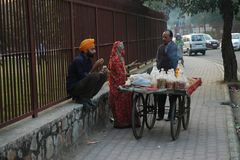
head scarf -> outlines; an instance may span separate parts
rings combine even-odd
[[[81,52],[87,53],[88,49],[92,48],[95,44],[95,40],[93,39],[89,39],[91,38],[83,40],[80,44],[80,47],[79,48]]]
[[[113,44],[112,52],[112,56],[118,56],[123,64],[124,61],[125,52],[123,42],[117,41]]]

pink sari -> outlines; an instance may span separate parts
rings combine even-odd
[[[116,41],[113,46],[112,51],[109,62],[108,67],[110,71],[109,80],[109,84],[110,90],[109,99],[110,107],[111,107],[114,119],[114,127],[118,128],[122,128],[131,127],[131,117],[132,99],[132,94],[130,93],[123,93],[118,91],[118,86],[120,85],[124,85],[126,80],[127,80],[124,57],[125,51],[124,52],[124,47],[122,42]]]

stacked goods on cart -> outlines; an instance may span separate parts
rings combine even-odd
[[[130,76],[127,81],[125,85],[130,85],[148,87],[157,89],[161,89],[180,90],[186,90],[190,92],[188,93],[192,93],[201,83],[199,81],[198,83],[199,79],[193,78],[186,78],[183,67],[179,62],[178,66],[175,71],[172,69],[168,70],[167,72],[163,70],[162,68],[160,72],[154,62],[152,70],[150,74],[146,73],[140,74],[135,74]]]

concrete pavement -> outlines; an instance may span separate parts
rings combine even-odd
[[[219,66],[198,56],[194,56],[192,57],[185,57],[185,72],[190,77],[201,77],[203,82],[202,86],[195,91],[191,97],[191,114],[189,128],[185,132],[182,128],[179,138],[175,141],[171,141],[170,130],[170,126],[169,122],[163,121],[157,121],[153,129],[149,131],[149,130],[145,128],[142,139],[136,140],[134,137],[131,129],[117,129],[111,128],[94,135],[91,138],[100,142],[93,144],[84,144],[78,147],[75,153],[68,155],[68,159],[79,160],[207,160],[218,160],[239,159],[238,148],[238,141],[235,134],[231,109],[229,106],[221,105],[221,102],[229,100],[225,84],[221,83],[223,76]]]

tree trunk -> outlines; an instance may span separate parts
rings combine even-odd
[[[237,81],[237,63],[236,58],[231,40],[231,33],[233,21],[233,9],[232,0],[223,0],[219,3],[222,3],[220,9],[223,17],[224,23],[223,27],[222,44],[222,54],[224,69],[224,81],[227,82],[232,82]]]

